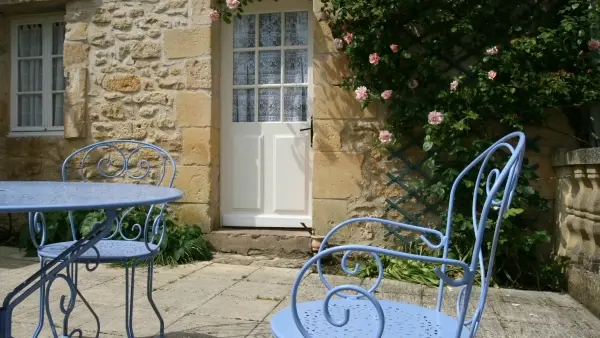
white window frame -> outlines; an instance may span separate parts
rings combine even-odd
[[[65,23],[64,13],[50,13],[52,14],[36,15],[17,18],[11,21],[11,65],[10,118],[10,131],[9,136],[14,136],[18,137],[27,136],[64,136],[64,126],[52,126],[53,111],[52,94],[65,93],[65,90],[52,90],[52,59],[56,57],[62,57],[64,62],[64,50],[62,55],[52,55],[52,24],[59,22]],[[29,24],[42,24],[42,30],[42,104],[43,108],[42,115],[42,122],[43,126],[18,126],[18,61],[25,58],[18,56],[18,26]]]

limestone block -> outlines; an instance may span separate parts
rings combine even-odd
[[[211,179],[211,168],[207,166],[178,166],[174,186],[184,192],[184,196],[180,202],[203,203],[210,203]]]
[[[161,92],[155,92],[151,93],[138,94],[133,97],[133,102],[140,104],[157,104],[165,106],[171,106],[173,103],[173,97],[167,93]]]
[[[316,54],[338,52],[333,45],[333,38],[331,34],[331,30],[326,22],[319,22],[315,25],[314,34],[314,53]]]
[[[133,59],[147,59],[156,58],[160,57],[162,50],[160,45],[156,43],[149,41],[143,41],[141,42],[137,42],[132,45],[131,50],[131,55]]]
[[[341,79],[341,73],[348,77],[349,73],[347,65],[348,61],[346,54],[342,53],[334,53],[332,54],[327,54],[315,56],[313,59],[314,75],[314,84],[317,85],[329,86],[340,83]]]
[[[211,20],[208,15],[210,8],[210,0],[190,0],[191,4],[191,15],[190,17],[192,24],[211,24]]]
[[[316,235],[323,236],[327,234],[334,226],[348,219],[349,218],[348,207],[348,203],[346,200],[318,199],[313,199],[313,228]]]
[[[114,76],[105,77],[102,83],[102,88],[108,91],[113,91],[129,93],[136,92],[140,91],[141,87],[141,81],[139,77],[134,75],[116,75]]]
[[[318,120],[314,122],[314,142],[313,146],[315,151],[325,152],[340,151],[342,147],[342,143],[341,136],[344,125],[344,120]]]
[[[104,116],[110,119],[115,120],[122,120],[126,118],[125,110],[122,103],[118,102],[114,103],[108,103],[100,107],[101,113]]]
[[[66,70],[67,85],[65,89],[64,120],[64,137],[68,139],[75,138],[81,138],[86,136],[86,131],[87,95],[87,81],[88,77],[87,68],[82,67],[80,68],[70,68]]]
[[[91,22],[97,24],[106,24],[110,23],[112,18],[112,14],[107,10],[103,8],[98,8],[96,12],[93,16]]]
[[[144,9],[138,8],[136,8],[129,11],[129,17],[133,18],[142,17],[143,17],[145,13]]]
[[[362,174],[361,166],[363,162],[363,154],[358,154],[335,152],[327,153],[319,152],[315,152],[313,158],[314,166],[313,173],[314,177],[313,192],[313,198],[333,198],[342,199],[359,195],[361,190]]]
[[[89,53],[90,47],[87,43],[73,42],[64,42],[64,54],[63,58],[64,66],[67,67],[77,65],[87,65],[89,58]]]
[[[210,211],[210,206],[207,204],[180,204],[178,205],[174,205],[175,210],[175,214],[178,220],[187,225],[193,225],[206,227],[210,227],[211,218]]]
[[[200,27],[177,29],[171,29],[164,32],[164,45],[167,58],[173,59],[174,58],[196,57],[211,52],[211,30],[209,26],[204,26]]]
[[[82,41],[87,39],[88,31],[88,24],[84,22],[79,22],[75,23],[70,23],[66,25],[67,30],[65,35],[65,39],[69,41]]]
[[[195,59],[187,60],[185,64],[185,77],[186,88],[191,89],[206,89],[211,88],[212,84],[212,73],[211,58],[205,58],[201,59]]]
[[[114,20],[111,25],[113,29],[122,30],[127,30],[131,28],[133,24],[133,20],[128,18],[124,19],[122,19]]]
[[[212,161],[212,155],[211,150],[216,142],[211,136],[211,128],[188,128],[183,130],[183,165],[209,165]]]
[[[202,91],[200,92],[178,92],[175,97],[175,111],[177,116],[177,120],[180,126],[185,127],[206,127],[211,126],[211,95],[207,92]]]

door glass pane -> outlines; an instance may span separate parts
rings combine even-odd
[[[18,56],[21,57],[42,56],[42,24],[33,24],[31,25],[23,25],[19,26],[18,31]]]
[[[254,122],[255,100],[255,89],[233,89],[233,115],[232,122]]]
[[[245,15],[240,18],[236,18],[234,21],[234,48],[244,48],[255,47],[256,21],[256,15]]]
[[[301,50],[285,50],[285,83],[308,83],[308,59],[307,57],[308,51],[305,49]]]
[[[55,90],[64,90],[65,88],[65,83],[63,63],[63,59],[61,58],[54,58],[52,61],[52,76],[53,74],[52,83],[52,89]]]
[[[52,34],[53,38],[52,43],[52,54],[55,55],[63,55],[63,51],[65,32],[65,24],[63,23],[54,23],[52,26]]]
[[[296,122],[307,121],[307,87],[296,87],[294,88],[284,88],[284,121],[289,122]]]
[[[280,121],[281,103],[280,97],[281,89],[279,88],[273,89],[270,88],[266,89],[259,89],[259,103],[258,122],[275,122]]]
[[[21,60],[18,62],[19,66],[18,81],[18,92],[23,92],[42,91],[42,60],[35,60]]]
[[[36,95],[18,95],[18,126],[43,126],[42,115],[42,95]]]
[[[264,47],[281,46],[281,13],[270,13],[268,14],[260,14],[259,17],[259,46]]]
[[[298,45],[308,45],[308,12],[289,12],[285,14],[285,46]]]
[[[278,49],[277,51],[261,51],[259,54],[259,84],[277,84],[281,83],[281,53]]]
[[[53,113],[52,117],[53,117],[52,125],[55,126],[64,126],[64,94],[60,93],[56,94],[53,94]]]
[[[233,56],[233,85],[247,85],[255,83],[255,52],[235,52]]]

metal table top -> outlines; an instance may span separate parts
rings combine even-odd
[[[173,188],[147,185],[116,183],[68,182],[18,181],[2,181],[0,185],[0,213],[38,212],[109,209],[123,208],[136,206],[160,204],[178,200],[184,195],[180,190]]]

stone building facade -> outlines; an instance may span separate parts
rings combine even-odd
[[[0,146],[0,180],[59,180],[61,161],[75,149],[95,141],[120,138],[142,140],[157,144],[173,154],[178,164],[175,186],[183,190],[186,197],[175,206],[182,222],[201,226],[206,233],[221,228],[221,187],[223,180],[222,151],[223,147],[222,122],[231,117],[223,117],[223,95],[231,89],[222,87],[221,80],[230,75],[222,62],[229,59],[222,51],[224,23],[212,23],[208,16],[212,0],[0,0]],[[344,55],[335,50],[328,24],[319,21],[321,3],[316,0],[279,0],[279,2],[307,7],[309,18],[311,82],[309,88],[314,129],[313,144],[309,155],[312,166],[307,176],[312,183],[309,198],[312,227],[316,235],[324,235],[334,225],[350,217],[385,215],[385,197],[399,192],[388,186],[387,170],[401,163],[388,162],[372,145],[383,123],[383,108],[375,105],[363,111],[351,93],[335,86],[345,66]],[[24,15],[48,16],[51,12],[64,16],[65,27],[63,60],[66,83],[64,94],[64,131],[52,134],[16,133],[11,126],[11,88],[14,47],[12,22]],[[544,152],[536,159],[540,164],[541,183],[536,182],[547,197],[554,198],[553,174],[549,158],[552,148],[565,142],[552,134],[544,138]],[[383,231],[367,225],[351,229],[343,235],[362,242],[380,239]],[[263,1],[257,8],[264,13],[277,2]]]

